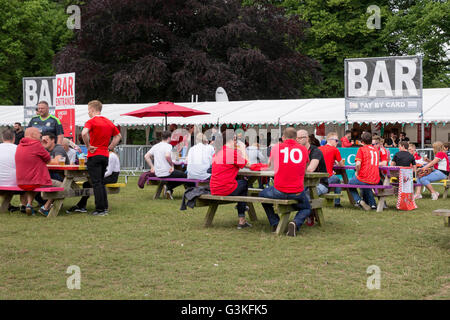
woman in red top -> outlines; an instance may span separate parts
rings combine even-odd
[[[26,128],[25,136],[21,141],[17,148],[15,156],[16,168],[16,175],[17,185],[22,189],[26,191],[25,195],[27,200],[26,211],[27,215],[31,215],[35,212],[32,207],[32,202],[36,194],[33,190],[41,186],[51,186],[52,183],[48,169],[46,165],[51,159],[49,152],[40,143],[41,134],[38,129],[34,127]]]
[[[431,193],[432,200],[437,200],[439,196],[439,193],[435,191],[431,184],[431,182],[447,179],[449,175],[449,161],[446,153],[443,151],[444,147],[442,142],[437,141],[433,144],[433,148],[435,156],[433,160],[418,170],[425,170],[428,168],[434,168],[434,170],[429,174],[418,179],[418,183],[425,186]],[[421,190],[421,186],[417,186],[414,199],[422,199]]]
[[[236,180],[239,169],[250,166],[249,162],[245,159],[237,149],[236,138],[232,133],[227,135],[224,131],[223,136],[224,144],[223,148],[214,155],[212,163],[212,172],[210,180],[210,189],[212,195],[229,196],[247,196],[248,185],[246,180]],[[246,202],[238,202],[237,206],[239,221],[237,229],[240,229],[252,226],[245,219]]]

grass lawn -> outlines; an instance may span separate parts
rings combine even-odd
[[[325,224],[323,228],[303,226],[297,238],[272,235],[262,206],[255,206],[259,220],[250,229],[236,230],[237,214],[233,205],[220,206],[212,228],[204,228],[203,224],[206,208],[179,210],[183,188],[176,188],[175,200],[151,200],[156,188],[152,185],[140,190],[137,186],[137,178],[130,178],[120,194],[109,196],[110,214],[105,217],[93,217],[86,214],[60,214],[56,219],[46,219],[42,216],[28,217],[21,213],[0,214],[0,299],[450,299],[450,229],[444,227],[443,218],[434,216],[432,210],[450,207],[450,199],[432,201],[428,192],[418,203],[419,209],[408,212],[396,211],[394,196],[388,200],[389,209],[381,213],[367,212],[350,207],[347,199],[343,200],[344,209],[325,208],[324,212]],[[66,285],[67,267],[77,265],[81,270],[81,290],[69,290]],[[368,277],[367,268],[376,264],[381,270],[381,289],[369,290],[366,285]],[[75,203],[77,199],[69,199],[64,206],[64,210]],[[89,199],[88,210],[93,210],[93,199]]]

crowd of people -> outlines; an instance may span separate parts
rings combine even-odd
[[[333,169],[335,165],[345,166],[345,161],[341,156],[338,145],[349,142],[351,131],[347,131],[341,140],[336,132],[328,133],[325,145],[319,146],[312,143],[312,138],[306,130],[297,130],[288,126],[278,144],[272,144],[266,156],[257,142],[249,143],[246,148],[241,131],[231,135],[222,132],[223,144],[216,151],[212,145],[217,141],[210,141],[203,133],[198,133],[195,140],[196,144],[188,150],[186,161],[186,171],[176,170],[172,158],[171,131],[165,131],[162,135],[162,141],[151,148],[145,156],[151,171],[158,177],[172,177],[205,180],[210,179],[209,185],[211,194],[223,196],[245,196],[249,187],[246,180],[237,178],[239,170],[245,167],[249,168],[267,161],[267,167],[274,169],[273,186],[259,183],[263,189],[259,195],[266,198],[294,199],[299,202],[297,215],[289,225],[288,235],[295,236],[301,226],[310,215],[309,192],[303,185],[305,172],[320,172],[328,174],[328,178],[321,179],[316,191],[319,195],[329,193],[329,184],[338,184],[342,181]],[[399,150],[392,158],[383,138],[364,131],[360,138],[360,145],[355,158],[355,176],[350,179],[349,184],[356,185],[375,185],[382,184],[382,175],[387,174],[379,167],[388,166],[399,166],[412,168],[420,184],[430,190],[433,200],[437,199],[439,195],[433,188],[431,183],[449,177],[449,166],[448,143],[437,142],[433,144],[435,156],[433,160],[423,159],[416,151],[415,146],[403,138],[398,141],[393,138],[392,142],[399,146]],[[377,210],[377,204],[371,188],[361,188],[361,195],[356,188],[350,190],[357,206],[365,210]],[[252,225],[245,220],[246,203],[238,203],[238,230]],[[277,227],[279,219],[270,204],[262,204],[274,232]],[[190,185],[182,182],[168,182],[165,192],[168,199],[173,199],[173,189],[181,184]],[[417,186],[415,199],[421,199],[421,187]],[[340,198],[335,198],[335,207],[341,207]],[[334,188],[335,194],[342,191],[338,188]]]
[[[45,201],[35,189],[49,187],[61,187],[64,179],[64,170],[49,170],[48,165],[77,164],[79,156],[84,157],[81,148],[65,137],[60,120],[49,113],[48,102],[42,101],[38,103],[36,116],[32,118],[24,132],[20,123],[14,123],[14,129],[8,128],[1,133],[3,142],[0,146],[0,186],[7,187],[18,187],[23,190],[20,194],[20,207],[10,206],[9,211],[20,211],[31,216],[35,214],[34,201],[38,203],[38,212],[44,216],[48,216],[53,200]],[[95,198],[96,210],[90,214],[101,216],[108,214],[108,205],[105,184],[117,182],[120,170],[120,162],[113,150],[120,140],[121,136],[117,128],[110,120],[101,116],[102,104],[98,101],[91,101],[88,105],[88,112],[91,119],[86,122],[82,133],[84,142],[86,146],[88,160],[86,164],[90,181],[85,182],[83,187],[87,188],[92,186]],[[88,197],[83,197],[76,206],[71,208],[66,212],[87,212],[86,205]]]

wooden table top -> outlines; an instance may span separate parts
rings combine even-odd
[[[47,168],[50,170],[61,170],[78,171],[82,171],[87,170],[87,168],[86,166],[72,165],[47,165]]]

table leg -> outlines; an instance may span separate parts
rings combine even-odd
[[[343,183],[346,184],[348,184],[349,180],[345,169],[343,169],[340,173],[343,179]],[[348,188],[345,188],[345,190],[347,193],[349,201],[352,205],[355,205],[356,203],[353,197]]]
[[[211,225],[218,207],[218,204],[216,203],[211,203],[208,208],[205,218],[205,222],[204,226],[206,227],[210,227]]]
[[[12,199],[13,195],[13,193],[9,192],[7,192],[0,195],[3,197],[2,203],[0,208],[0,212],[8,212],[8,208]]]
[[[64,198],[62,199],[58,199],[54,200],[53,205],[48,214],[47,217],[48,218],[56,217],[59,213],[63,204],[64,200]],[[72,190],[72,184],[76,184],[74,180],[74,179],[73,175],[65,175],[63,182],[61,187],[63,187],[65,192]]]
[[[324,220],[323,212],[322,208],[316,208],[311,210],[312,212],[311,214],[313,217],[317,222],[319,226],[323,226]],[[311,187],[309,188],[310,196],[311,200],[316,199],[320,199],[320,198],[315,187]]]
[[[257,217],[255,209],[253,203],[247,203],[247,205],[249,208],[248,214],[251,221],[256,221],[258,220]]]
[[[286,233],[286,232],[290,217],[290,213],[282,213],[284,214],[279,214],[280,218],[276,231],[276,234],[279,235]]]
[[[159,181],[158,187],[153,199],[155,200],[156,199],[160,198],[161,193],[163,188],[165,184],[165,182],[163,181]]]

